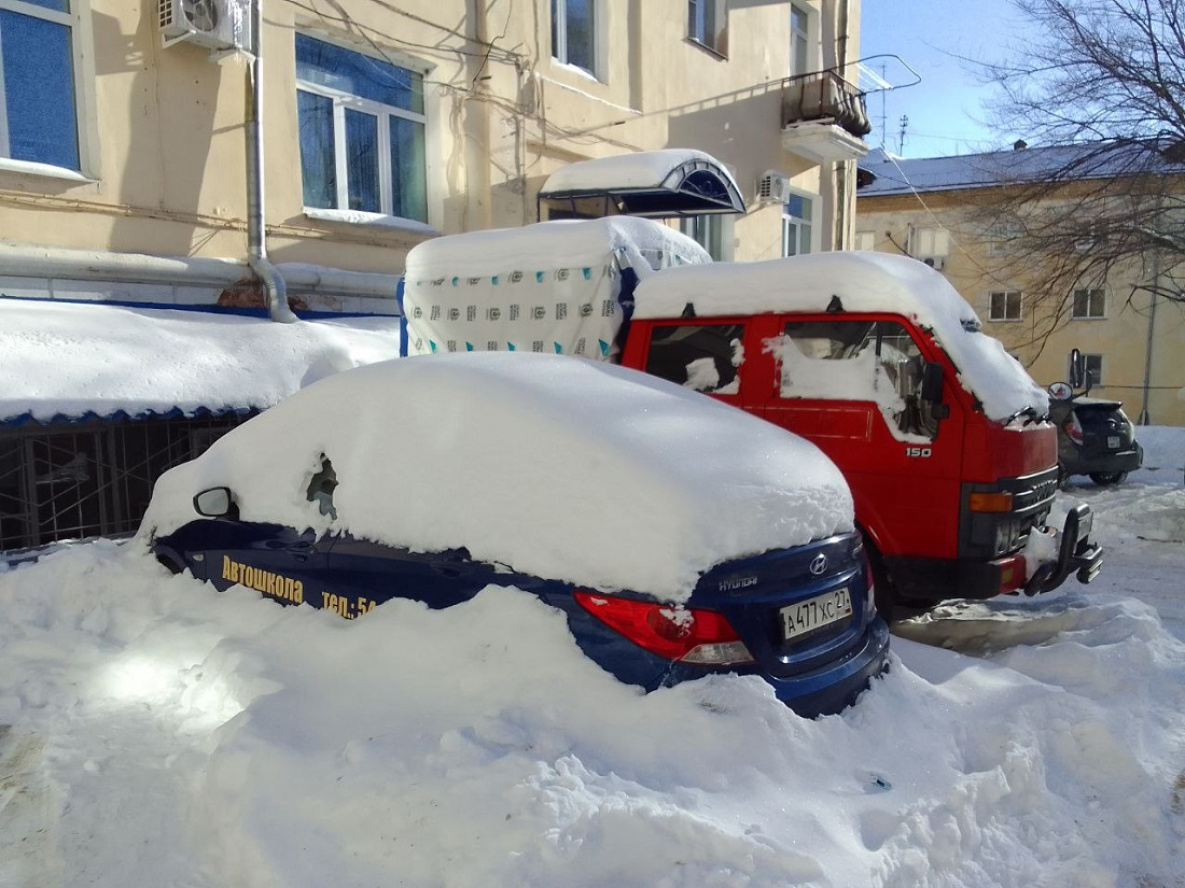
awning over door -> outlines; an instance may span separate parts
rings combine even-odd
[[[745,213],[745,205],[739,189],[729,172],[712,156],[697,150],[669,149],[601,158],[570,164],[550,176],[539,193],[539,204],[549,206],[551,218],[572,215],[597,217],[618,214],[656,218],[717,213]]]

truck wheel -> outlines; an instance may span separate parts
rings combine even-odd
[[[1098,473],[1090,473],[1090,478],[1096,485],[1103,486],[1109,486],[1121,483],[1127,478],[1129,472],[1100,472]]]

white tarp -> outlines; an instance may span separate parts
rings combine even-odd
[[[419,244],[408,254],[402,307],[407,321],[409,355],[462,351],[519,351],[575,354],[601,360],[613,358],[615,340],[625,317],[621,303],[623,270],[629,268],[641,276],[654,269],[711,261],[707,253],[693,240],[659,223],[631,217],[554,221],[519,228],[477,232],[439,238]]]

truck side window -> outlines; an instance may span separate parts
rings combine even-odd
[[[740,324],[683,324],[655,327],[652,332],[646,367],[647,372],[697,391],[721,394],[736,394],[739,390],[738,368],[744,359],[742,346],[744,326]]]
[[[822,322],[787,322],[782,340],[769,344],[781,363],[780,395],[784,398],[812,398],[872,401],[877,403],[891,428],[900,433],[933,439],[937,432],[937,424],[920,398],[924,357],[907,330],[899,322],[835,320]]]

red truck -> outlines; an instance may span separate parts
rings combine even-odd
[[[754,263],[712,263],[695,243],[657,222],[617,218],[543,223],[511,231],[478,232],[439,238],[412,249],[399,295],[406,320],[405,353],[496,349],[568,352],[623,364],[707,393],[812,441],[838,465],[850,485],[877,579],[878,603],[887,614],[892,605],[925,606],[950,598],[987,598],[1008,592],[1041,593],[1059,586],[1072,574],[1089,583],[1101,568],[1101,548],[1090,540],[1092,514],[1085,504],[1070,508],[1060,530],[1046,526],[1058,485],[1056,428],[1048,422],[1048,397],[997,341],[983,333],[974,311],[938,272],[910,258],[872,253],[826,253]]]

